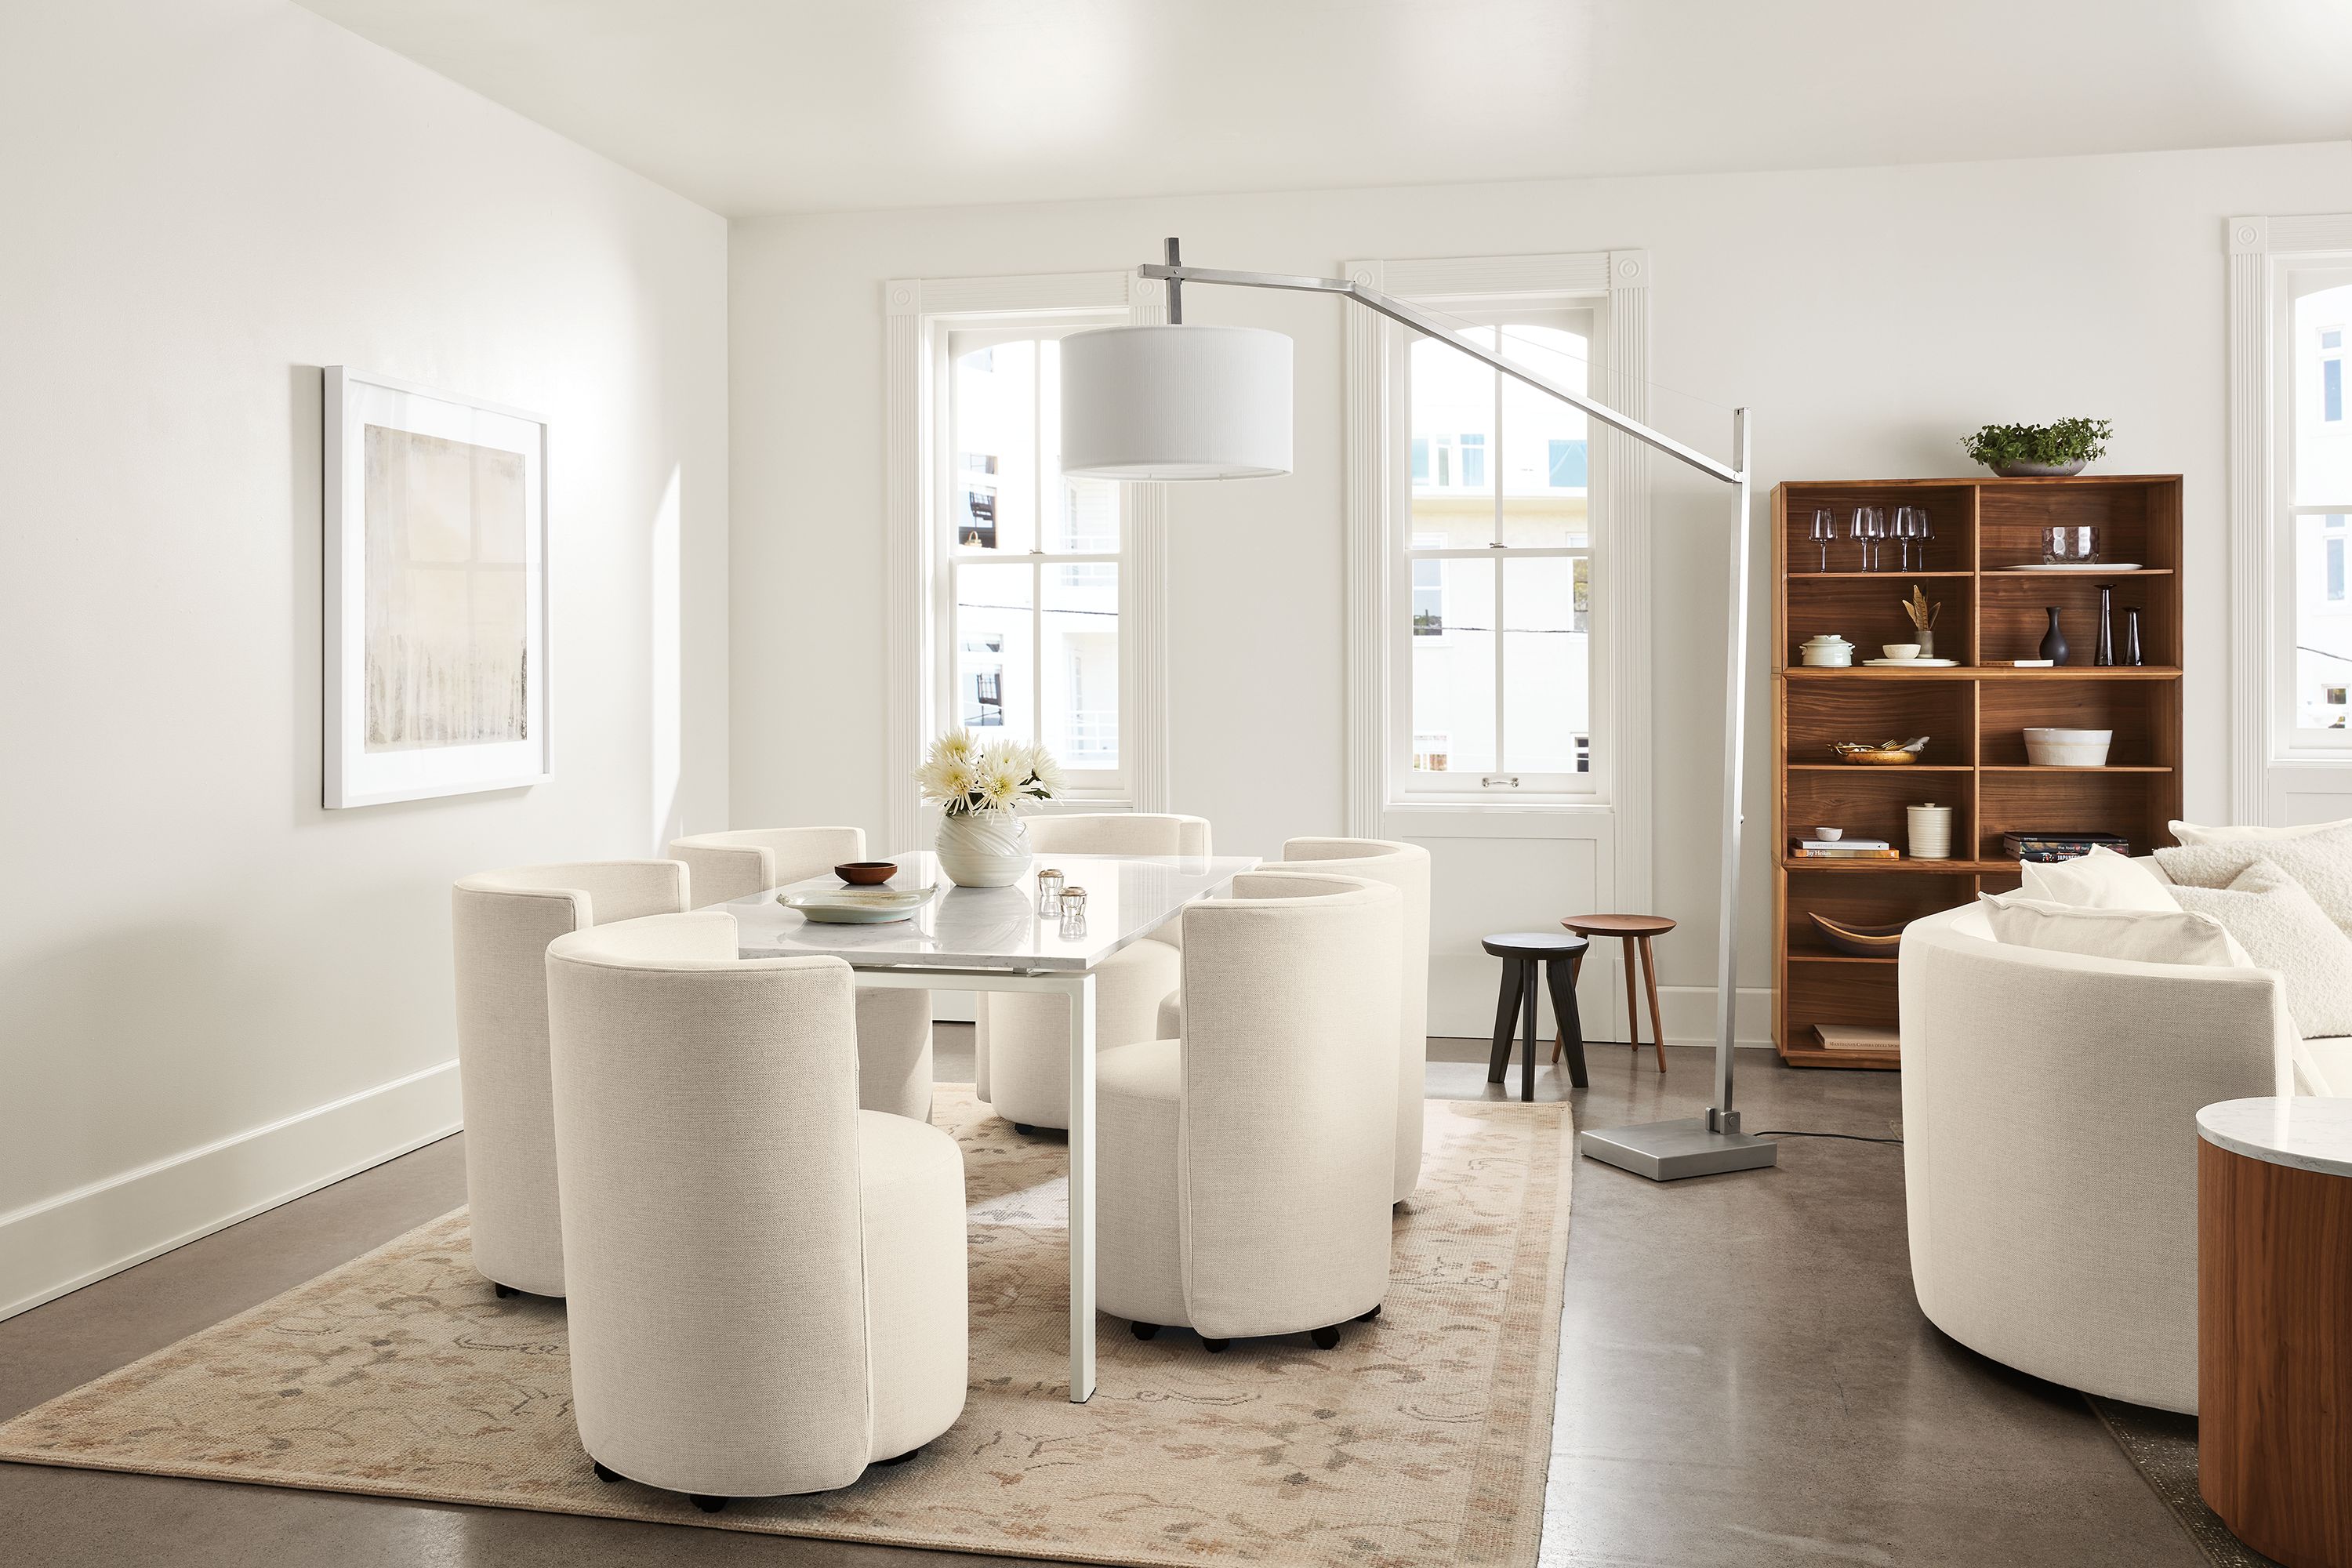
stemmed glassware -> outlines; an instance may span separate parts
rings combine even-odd
[[[1862,554],[1862,571],[1877,571],[1877,553],[1886,535],[1886,521],[1884,508],[1861,506],[1855,509],[1851,522],[1851,537],[1860,544]]]
[[[1808,536],[1820,549],[1820,569],[1823,574],[1828,572],[1827,555],[1830,545],[1838,535],[1832,513],[1824,508],[1812,511]]]
[[[1896,508],[1894,522],[1894,534],[1898,542],[1902,570],[1911,571],[1911,552],[1913,542],[1917,540],[1920,549],[1920,569],[1925,570],[1925,545],[1932,534],[1926,509],[1906,505]]]

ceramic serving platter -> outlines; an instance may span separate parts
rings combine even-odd
[[[2018,573],[2122,573],[2141,570],[2142,563],[2056,563],[1997,568],[1998,571]]]
[[[930,900],[936,889],[932,886],[916,889],[848,887],[832,889],[780,893],[777,901],[814,922],[851,924],[883,923],[908,919]]]
[[[1953,668],[1957,666],[1957,660],[1942,658],[1920,658],[1907,659],[1873,658],[1864,661],[1867,666],[1895,668]]]

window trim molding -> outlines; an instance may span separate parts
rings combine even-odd
[[[2280,260],[2352,254],[2352,213],[2278,216],[2250,216],[2230,218],[2225,227],[2228,265],[2228,531],[2230,559],[2230,820],[2252,825],[2265,821],[2272,773],[2280,769],[2342,768],[2340,761],[2282,754],[2273,729],[2273,601],[2274,596],[2276,484],[2274,456],[2276,269]]]
[[[1607,447],[1594,495],[1593,553],[1607,564],[1594,588],[1594,621],[1609,629],[1606,668],[1595,695],[1610,753],[1606,802],[1427,804],[1391,800],[1391,552],[1388,537],[1393,483],[1386,444],[1391,416],[1391,337],[1385,319],[1358,310],[1349,312],[1346,344],[1344,572],[1345,731],[1343,808],[1349,834],[1383,837],[1391,812],[1556,812],[1610,816],[1615,898],[1625,908],[1647,908],[1652,888],[1652,802],[1650,468],[1643,444],[1605,426],[1593,434]],[[1604,252],[1348,262],[1343,274],[1355,281],[1404,299],[1526,295],[1585,297],[1598,304],[1603,365],[1595,395],[1638,420],[1647,416],[1650,258],[1643,249]]]
[[[1166,321],[1165,288],[1126,270],[957,279],[893,279],[883,284],[886,423],[885,525],[886,832],[890,852],[905,852],[925,842],[922,808],[913,774],[939,722],[932,674],[938,654],[933,595],[940,561],[933,448],[939,415],[931,342],[950,321],[968,325],[976,318],[1085,310],[1124,311],[1127,324],[1153,324]],[[1168,810],[1170,759],[1164,485],[1129,483],[1122,491],[1120,746],[1131,797],[1122,804],[1148,813]]]

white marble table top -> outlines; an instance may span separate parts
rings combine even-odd
[[[1184,858],[1058,854],[1039,856],[1022,880],[1000,889],[960,889],[948,881],[929,851],[890,857],[900,868],[888,884],[894,888],[938,887],[933,900],[907,921],[862,925],[814,922],[777,903],[779,892],[832,890],[842,884],[828,874],[720,905],[739,921],[739,953],[745,958],[819,954],[841,957],[855,966],[1083,972],[1162,925],[1186,903],[1224,890],[1235,875],[1260,863],[1253,857]],[[1088,894],[1084,920],[1073,922],[1038,914],[1035,872],[1056,868]]]
[[[2342,1176],[2352,1176],[2352,1100],[2298,1096],[2292,1099],[2264,1097],[2235,1100],[2207,1106],[2198,1112],[2199,1135],[2219,1147],[2244,1156],[2281,1165]]]

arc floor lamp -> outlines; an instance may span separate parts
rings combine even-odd
[[[1264,329],[1190,324],[1182,321],[1181,287],[1197,283],[1332,294],[1351,300],[1433,339],[1731,487],[1733,495],[1725,712],[1725,753],[1714,1104],[1704,1116],[1579,1133],[1581,1153],[1660,1181],[1773,1165],[1775,1144],[1742,1132],[1734,1100],[1733,1045],[1744,721],[1750,472],[1748,409],[1733,411],[1728,465],[1501,356],[1461,341],[1441,318],[1346,279],[1192,268],[1181,263],[1178,239],[1169,238],[1163,264],[1141,266],[1139,275],[1166,282],[1169,324],[1108,328],[1073,334],[1062,340],[1062,461],[1065,473],[1131,480],[1181,480],[1269,477],[1292,468],[1292,342]]]

